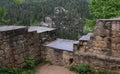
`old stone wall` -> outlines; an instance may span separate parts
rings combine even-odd
[[[91,69],[100,71],[104,71],[117,72],[119,73],[120,71],[120,58],[110,57],[102,55],[87,53],[82,53],[78,56],[79,55],[74,55],[74,65],[87,64],[91,67]]]
[[[74,55],[76,55],[76,61],[74,58],[74,60],[76,63],[77,64],[85,63],[90,65],[92,68],[93,69],[104,70],[111,71],[115,71],[119,72],[120,70],[120,20],[104,19],[100,19],[102,20],[97,20],[97,24],[96,25],[95,30],[89,41],[82,41],[80,40],[78,45],[74,45]]]
[[[120,20],[98,20],[97,23],[94,34],[94,39],[96,40],[93,40],[93,45],[91,45],[95,47],[93,48],[95,53],[100,54],[108,55],[109,56],[120,57]]]
[[[36,62],[40,63],[39,62],[41,59],[41,55],[40,53],[42,48],[42,44],[46,42],[48,42],[54,39],[55,39],[55,35],[52,35],[55,33],[51,32],[46,32],[38,34],[37,32],[28,32],[28,29],[24,28],[22,29],[21,29],[6,31],[0,32],[0,67],[5,67],[3,66],[11,67],[15,67],[13,66],[17,67],[24,66],[26,65],[25,61],[30,57],[35,57],[33,58],[37,61]]]
[[[53,63],[54,64],[68,67],[69,65],[73,64],[73,60],[74,56],[73,57],[73,52],[69,51],[66,51],[59,49],[52,48],[48,47],[44,47],[44,51],[43,49],[42,51],[41,55],[42,53],[42,58],[46,60],[47,61],[49,61]]]
[[[100,19],[102,20],[98,20],[96,24],[95,30],[92,36],[91,35],[91,40],[88,41],[80,41],[80,43],[78,50],[75,50],[76,54],[79,54],[81,52],[89,52],[102,55],[117,57],[120,57],[120,20],[104,20]],[[82,45],[81,43],[82,42]]]

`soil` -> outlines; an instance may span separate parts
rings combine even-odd
[[[53,65],[43,65],[39,67],[38,67],[36,71],[36,74],[76,74],[76,73],[69,71],[67,68],[59,66]]]

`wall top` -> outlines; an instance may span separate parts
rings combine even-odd
[[[27,27],[23,26],[1,26],[0,28],[0,32],[10,31],[12,30],[23,29]]]
[[[120,21],[120,17],[116,18],[108,19],[97,19],[97,21]]]
[[[24,28],[28,29],[28,32],[31,32],[36,31],[37,33],[41,33],[49,31],[55,30],[55,28],[50,28],[37,26],[27,26],[29,27],[25,26],[0,26],[0,32],[3,32],[16,30],[21,29],[26,29]]]

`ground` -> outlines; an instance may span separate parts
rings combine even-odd
[[[37,73],[35,74],[76,74],[76,73],[69,71],[67,68],[59,66],[53,65],[44,65],[37,68]]]

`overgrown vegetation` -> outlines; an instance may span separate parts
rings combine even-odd
[[[92,18],[87,19],[86,22],[86,29],[85,33],[92,32],[93,32],[96,21],[94,20],[99,19],[107,19],[120,17],[120,6],[119,8],[120,4],[120,0],[92,0],[89,6],[90,12],[92,16]]]
[[[113,73],[102,71],[104,72],[96,71],[98,70],[94,71],[90,69],[89,65],[86,64],[82,64],[76,67],[74,66],[70,66],[69,69],[71,71],[73,71],[79,74],[111,74]]]
[[[26,59],[27,67],[23,68],[10,68],[4,67],[6,68],[0,68],[0,74],[35,74],[35,61],[33,57],[28,57],[30,58]]]

